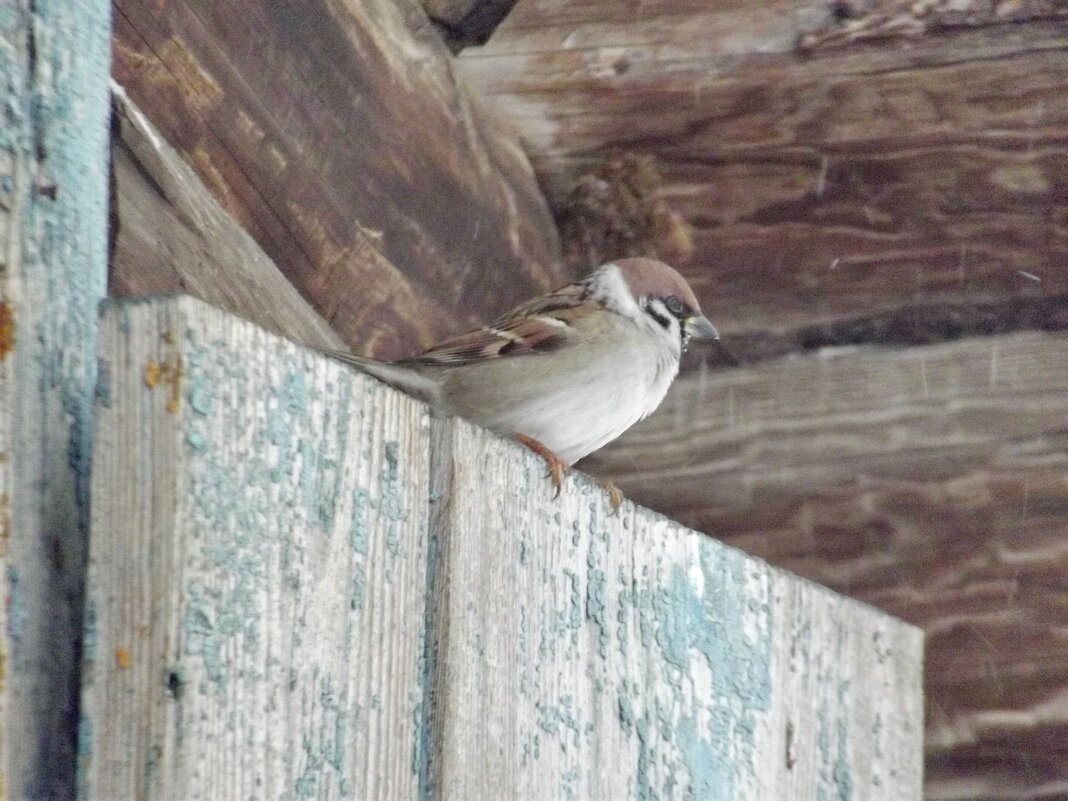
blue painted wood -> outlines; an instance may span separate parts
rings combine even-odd
[[[632,799],[639,801],[779,801],[801,799],[849,801],[918,801],[922,796],[922,633],[911,626],[790,574],[629,502],[613,513],[602,488],[572,472],[555,500],[539,457],[496,441],[462,421],[446,421],[451,461],[439,456],[440,495],[450,498],[432,532],[438,539],[431,632],[437,666],[428,736],[432,740],[431,799],[520,798],[529,801]]]
[[[86,645],[84,772],[88,798],[442,799],[705,801],[919,801],[922,775],[922,632],[627,502],[614,513],[602,488],[572,472],[555,499],[539,457],[458,419],[429,418],[426,408],[317,354],[191,299],[179,297],[110,303],[101,332],[102,376],[108,376],[97,414],[87,615],[94,623]]]
[[[0,686],[0,743],[2,795],[9,798],[71,798],[74,794],[77,723],[77,668],[81,638],[84,559],[88,516],[89,454],[96,375],[97,304],[106,292],[108,92],[110,52],[110,4],[103,0],[0,0],[0,298],[9,327],[0,333],[0,489],[10,506],[0,518],[4,623],[0,643],[4,682]]]
[[[100,353],[109,391],[98,407],[87,600],[94,626],[85,646],[83,716],[87,733],[80,756],[85,799],[246,799],[415,801],[425,758],[418,726],[428,702],[424,650],[426,603],[430,439],[427,408],[339,363],[192,299],[183,297],[110,302],[103,316]]]

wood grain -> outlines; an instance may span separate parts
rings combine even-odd
[[[443,44],[415,0],[354,3],[338,0],[247,4],[188,0],[160,5],[140,0],[122,0],[116,4],[114,75],[165,138],[178,149],[224,206],[348,343],[379,358],[406,355],[565,280],[551,218],[526,158],[502,124],[456,82]]]
[[[918,799],[921,793],[919,636],[912,628],[813,586],[629,503],[612,516],[604,491],[577,475],[566,482],[560,499],[553,501],[541,459],[481,434],[463,422],[442,422],[438,433],[435,527],[440,537],[434,584],[439,619],[435,634],[435,760],[431,788],[440,798],[713,798],[725,801],[795,798]]]
[[[43,4],[19,0],[0,2],[0,499],[0,799],[73,799],[77,732],[77,665],[81,642],[83,575],[89,508],[88,490],[93,401],[96,382],[97,304],[105,294],[107,253],[107,92],[109,43],[109,6],[97,0],[63,0]]]
[[[459,420],[429,419],[425,408],[342,366],[189,298],[110,303],[102,327],[102,385],[97,416],[81,756],[84,797],[532,798],[698,797],[776,801],[784,797],[920,798],[922,641],[917,630],[629,504],[614,516],[601,489],[574,473],[554,501],[538,457]]]
[[[1059,699],[1068,677],[1062,578],[1068,568],[1064,543],[1068,522],[1068,335],[1023,334],[903,350],[844,350],[731,371],[699,373],[679,381],[660,412],[584,463],[584,469],[618,484],[630,497],[761,557],[921,626],[926,631],[927,799],[1040,797],[1068,774],[1063,745],[1068,739],[1068,716]]]
[[[320,348],[345,348],[344,343],[277,268],[248,233],[235,223],[182,158],[166,143],[117,83],[113,88],[114,117],[111,151],[115,189],[111,212],[115,227],[109,267],[109,296],[130,297],[164,294],[188,294],[298,343]]]
[[[85,798],[416,798],[424,759],[420,733],[426,699],[423,680],[429,438],[424,408],[339,364],[189,298],[110,303],[101,330],[105,382],[97,412],[80,770]]]
[[[540,5],[504,25],[491,44],[458,60],[466,77],[520,125],[535,165],[554,202],[561,203],[575,178],[623,150],[654,155],[666,179],[662,197],[695,227],[695,256],[683,270],[723,334],[748,340],[771,334],[796,343],[805,327],[838,325],[914,307],[934,309],[927,331],[933,339],[956,320],[978,322],[983,304],[1067,303],[1068,215],[1068,113],[1061,99],[1068,90],[1068,25],[1054,8],[1045,21],[934,28],[928,35],[800,52],[797,46],[806,32],[826,30],[832,4],[799,5],[794,14],[770,3],[675,14],[654,3],[619,21],[619,9],[601,9],[602,17],[575,27],[559,22]]]

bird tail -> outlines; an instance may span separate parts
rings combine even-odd
[[[436,382],[409,366],[376,360],[355,355],[350,352],[331,349],[318,349],[324,354],[350,365],[388,385],[431,405],[440,405],[439,388]]]

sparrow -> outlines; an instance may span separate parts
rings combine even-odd
[[[522,304],[487,325],[445,341],[416,356],[390,363],[333,350],[327,353],[424,402],[440,412],[459,416],[522,443],[545,459],[558,494],[563,469],[615,439],[658,407],[679,371],[680,357],[691,338],[718,339],[717,330],[701,311],[695,295],[683,277],[667,264],[648,258],[621,258],[600,266],[584,278]],[[607,485],[615,508],[622,497]]]

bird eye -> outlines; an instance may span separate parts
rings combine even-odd
[[[670,312],[677,317],[682,315],[685,311],[685,306],[679,298],[675,296],[670,296],[665,299],[665,304]]]

